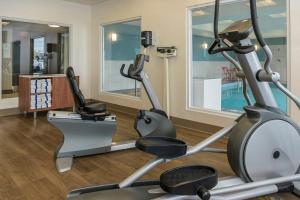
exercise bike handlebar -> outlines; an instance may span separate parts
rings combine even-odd
[[[122,65],[120,71],[121,75],[127,78],[130,78],[135,80],[142,81],[140,75],[144,67],[144,63],[147,62],[149,62],[149,56],[142,54],[138,54],[136,57],[134,64],[130,64],[129,68],[127,73],[124,72],[124,70],[126,66],[125,64]]]
[[[133,79],[138,81],[142,81],[140,76],[135,75],[131,74],[130,76],[128,72],[127,75],[124,71],[124,70],[126,66],[125,64],[122,64],[120,71],[121,75],[127,78]],[[133,67],[133,64],[130,64],[129,69]]]
[[[131,78],[128,76],[129,75],[125,73],[124,70],[126,66],[125,64],[122,64],[120,71],[121,75],[127,78]]]

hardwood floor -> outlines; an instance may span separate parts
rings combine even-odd
[[[58,130],[51,126],[47,121],[44,115],[35,120],[31,117],[20,116],[0,117],[0,200],[57,200],[64,199],[67,193],[71,190],[80,187],[98,184],[111,183],[119,182],[137,169],[153,157],[137,150],[129,150],[101,155],[76,159],[72,170],[63,174],[59,174],[56,170],[53,158],[54,153],[62,138]],[[151,179],[158,178],[161,173],[167,169],[183,165],[201,164],[206,165],[210,165],[216,168],[221,176],[233,175],[229,166],[225,155],[204,153],[200,153],[188,158],[183,158],[170,163],[159,166],[146,175],[143,179]],[[136,135],[133,128],[133,118],[117,112],[118,118],[118,127],[116,141],[131,139],[135,139]],[[192,145],[205,138],[208,135],[178,127],[177,130],[179,138]],[[293,200],[298,198],[288,194],[282,194],[258,199],[286,199]],[[227,141],[222,141],[217,144],[218,147],[225,147]]]

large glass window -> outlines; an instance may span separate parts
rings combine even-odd
[[[235,76],[236,72],[234,66],[225,59],[221,54],[213,55],[209,55],[207,50],[213,40],[213,25],[214,5],[194,9],[191,13],[192,25],[191,47],[192,59],[190,70],[190,106],[192,107],[209,109],[221,111],[238,112],[242,112],[246,102],[243,97],[241,80]],[[273,53],[272,69],[280,73],[282,82],[286,85],[288,81],[287,70],[287,0],[261,0],[257,2],[258,8],[259,20],[262,32]],[[220,31],[235,21],[241,19],[250,18],[250,10],[248,1],[233,1],[220,6],[220,16],[219,27]],[[278,89],[271,85],[273,93],[282,111],[287,112],[287,98]],[[263,63],[265,59],[264,53],[252,35],[252,41],[255,45],[258,54],[259,60]],[[250,96],[253,102],[255,101],[249,89]]]
[[[129,65],[133,63],[136,55],[140,53],[140,44],[141,22],[140,20],[135,20],[105,25],[102,27],[103,43],[103,52],[102,75],[102,91],[108,92],[128,95],[135,96],[140,96],[140,83],[137,81],[123,77],[121,76],[120,71],[122,64],[126,64],[125,72],[127,70]]]
[[[2,19],[1,23],[2,27],[2,98],[10,98],[18,96],[18,78],[20,74],[58,74],[63,73],[69,64],[69,28],[56,25],[40,24]]]

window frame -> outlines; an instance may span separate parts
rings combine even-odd
[[[187,43],[186,47],[187,51],[187,61],[186,84],[186,110],[199,113],[203,113],[212,114],[225,117],[237,117],[241,115],[240,113],[225,111],[220,111],[207,108],[199,107],[192,106],[192,93],[193,95],[191,77],[192,79],[193,56],[193,32],[192,25],[193,17],[192,15],[194,10],[200,9],[204,7],[213,6],[215,5],[214,1],[209,3],[204,3],[191,6],[187,8],[187,21],[186,32],[187,37],[186,39]],[[291,58],[290,51],[291,47],[290,43],[291,37],[291,31],[290,24],[291,20],[290,13],[290,0],[286,0],[286,10],[287,16],[286,14],[287,42],[287,67],[286,71],[287,75],[287,88],[291,88]],[[287,114],[289,115],[291,112],[291,101],[287,96]],[[225,0],[220,4],[228,4],[242,2],[238,0]]]
[[[108,96],[116,98],[120,98],[137,101],[141,101],[143,94],[143,88],[141,85],[141,91],[140,96],[134,96],[126,94],[116,93],[111,92],[107,91],[104,90],[104,83],[103,85],[104,77],[103,79],[104,72],[105,68],[104,70],[105,64],[104,66],[105,58],[105,54],[104,47],[105,49],[104,38],[104,30],[105,26],[110,25],[116,24],[129,22],[134,21],[140,21],[140,26],[142,31],[142,18],[141,16],[137,16],[137,17],[128,18],[119,20],[102,23],[101,23],[99,27],[99,31],[98,35],[100,35],[100,43],[99,48],[100,46],[99,56],[100,60],[99,65],[99,74],[100,80],[98,85],[100,89],[100,91],[98,88],[99,94],[99,96],[105,95],[103,96]],[[140,53],[142,52],[142,48],[140,48]]]

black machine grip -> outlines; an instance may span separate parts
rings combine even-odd
[[[126,66],[124,63],[121,67],[120,71],[121,75],[127,78],[133,79],[139,81],[141,81],[141,79],[139,75],[135,75],[131,73],[128,72],[131,71],[134,66],[133,64],[129,64],[131,65],[129,66],[127,74],[124,72],[124,70]]]
[[[211,54],[215,54],[226,51],[234,51],[237,53],[241,54],[245,54],[255,51],[255,47],[253,45],[247,46],[238,46],[234,44],[232,46],[228,47],[221,47],[221,40],[219,36],[219,14],[220,4],[220,0],[215,0],[215,5],[214,24],[214,33],[215,39],[214,41],[208,50],[208,53]],[[252,1],[254,1],[255,2],[255,6],[256,6],[256,0],[249,0],[253,3]],[[256,16],[256,12],[253,13],[255,14],[251,14],[251,15]],[[256,20],[257,22],[257,19]]]
[[[124,70],[126,66],[125,64],[122,64],[120,71],[121,75],[127,78],[131,78],[128,76],[129,75],[125,73]]]
[[[257,9],[257,5],[256,0],[248,0],[250,1],[251,17],[252,24],[255,35],[261,47],[265,47],[267,45],[265,40],[262,35],[258,21]],[[218,27],[219,29],[219,23],[218,25],[219,19],[219,14],[220,4],[220,0],[215,0],[215,5],[214,24],[214,32],[215,40],[208,52],[211,54],[213,54],[221,52],[222,50],[222,48],[214,50],[217,44],[218,45],[219,44],[220,45],[219,32]],[[238,49],[241,47],[236,47],[235,49],[231,49],[239,53],[240,53],[244,54],[248,52],[252,52],[249,50],[253,49],[251,50],[255,49],[254,47],[243,49]],[[222,51],[228,51],[230,50],[226,48]]]
[[[208,53],[211,54],[216,54],[220,52],[220,51],[217,50],[221,48],[215,49],[220,46],[220,38],[219,40],[218,35],[216,38],[210,47],[209,46]]]
[[[128,70],[128,75],[131,76],[135,76],[140,74],[140,73],[143,69],[145,61],[148,62],[149,62],[149,56],[142,54],[138,54],[136,57],[134,64],[135,65],[131,65]]]
[[[132,64],[129,66],[127,74],[124,72],[125,66],[125,64],[122,65],[120,71],[121,75],[127,78],[135,79],[136,80],[141,81],[140,74],[142,72],[144,65],[145,62],[149,62],[149,56],[147,55],[142,54],[138,54],[136,57],[134,64]]]
[[[234,45],[230,47],[220,47],[220,39],[216,39],[209,49],[208,48],[208,53],[211,54],[215,54],[220,53],[226,51],[235,51],[237,53],[241,54],[245,54],[249,53],[253,51],[255,51],[255,47],[253,45],[247,46],[238,46]]]
[[[99,113],[90,114],[85,112],[82,112],[80,113],[82,120],[89,120],[100,121],[104,121],[106,117],[110,115],[111,114],[107,112]]]
[[[261,47],[265,47],[267,45],[266,42],[261,33],[260,27],[258,22],[257,7],[256,0],[250,0],[251,17],[252,24],[254,32],[259,43]]]

